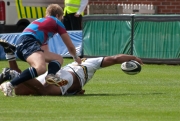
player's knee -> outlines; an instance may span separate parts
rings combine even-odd
[[[62,65],[63,63],[63,58],[60,56],[55,59],[57,61]]]
[[[36,68],[35,68],[37,72],[38,75],[44,74],[46,71],[46,66],[41,66]]]

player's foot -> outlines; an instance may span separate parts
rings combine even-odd
[[[3,70],[1,74],[0,75],[0,84],[1,84],[6,81],[11,79],[10,70],[10,68],[3,68]]]
[[[14,55],[16,48],[16,46],[7,42],[7,41],[0,39],[0,45],[4,48],[4,52],[7,54],[9,54]]]
[[[13,96],[13,88],[10,82],[6,82],[0,85],[0,89],[4,94],[6,96]]]
[[[46,82],[49,84],[53,84],[59,87],[63,86],[68,84],[68,81],[67,80],[59,79],[61,78],[54,76],[56,75],[50,74],[48,74],[45,78]]]

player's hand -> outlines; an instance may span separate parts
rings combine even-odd
[[[80,57],[76,57],[75,59],[74,57],[74,62],[75,60],[78,64],[79,66],[81,64],[81,60]]]
[[[143,64],[143,63],[141,59],[136,57],[135,60],[136,61],[140,63],[142,66]]]
[[[78,95],[84,95],[85,92],[86,91],[81,89],[80,91],[75,94]]]

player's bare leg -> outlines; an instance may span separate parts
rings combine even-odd
[[[54,85],[49,85],[45,87],[38,81],[36,79],[32,79],[30,80],[25,82],[17,86],[17,88],[15,88],[15,94],[18,95],[47,95],[56,96],[60,96],[62,94],[60,89],[58,89],[60,88]]]

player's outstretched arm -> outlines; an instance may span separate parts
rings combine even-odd
[[[132,55],[120,54],[119,55],[111,56],[109,56],[105,57],[101,65],[101,67],[106,67],[116,64],[120,64],[127,61],[134,60],[138,62],[142,65],[143,63],[141,59],[137,57]]]

